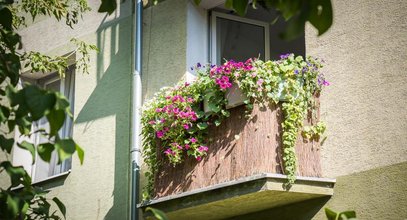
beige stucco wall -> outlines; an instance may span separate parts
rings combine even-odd
[[[328,128],[327,132],[328,138],[321,149],[323,176],[338,178],[334,196],[325,206],[338,210],[351,209],[356,210],[360,219],[407,219],[407,213],[404,208],[407,204],[407,195],[401,187],[407,180],[407,172],[405,168],[407,164],[407,72],[407,2],[403,0],[395,1],[347,1],[333,0],[334,14],[334,23],[331,29],[321,37],[316,37],[314,30],[308,25],[306,35],[307,54],[323,58],[327,61],[324,72],[331,83],[321,97],[323,119],[327,122]],[[315,219],[323,219],[324,214],[320,211]]]
[[[330,31],[321,37],[316,37],[312,29],[308,28],[306,41],[308,54],[324,58],[327,62],[324,71],[332,84],[321,97],[323,118],[328,122],[328,139],[322,149],[324,174],[333,177],[407,161],[407,98],[407,75],[406,71],[407,67],[407,1],[333,1],[334,11],[334,23]]]
[[[90,44],[94,44],[100,49],[100,53],[91,52],[90,73],[86,74],[77,71],[75,89],[73,138],[85,151],[84,163],[82,167],[74,154],[71,173],[65,177],[48,181],[39,185],[51,190],[49,197],[57,196],[67,206],[67,219],[127,219],[129,215],[129,152],[131,80],[132,68],[132,1],[126,1],[118,6],[118,10],[109,16],[96,12],[101,2],[97,0],[89,0],[92,11],[85,14],[83,19],[72,29],[66,26],[64,21],[58,23],[52,19],[41,18],[20,31],[24,44],[24,50],[34,50],[53,55],[63,55],[72,51],[75,47],[68,42],[73,36]]]

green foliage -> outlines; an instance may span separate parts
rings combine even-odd
[[[323,121],[319,122],[315,125],[311,126],[305,126],[303,127],[302,136],[307,139],[310,140],[317,140],[317,142],[324,133],[326,129],[326,125]]]
[[[150,211],[157,220],[166,220],[168,219],[165,213],[162,211],[158,209],[155,209],[151,207],[147,207],[145,210],[145,212],[149,212]]]
[[[336,212],[328,208],[325,208],[325,213],[328,220],[357,220],[356,216],[356,212],[354,211],[348,211],[340,212]]]
[[[59,21],[65,19],[65,24],[71,27],[77,23],[82,14],[90,9],[85,0],[68,0],[64,1],[42,0],[25,0],[15,3],[9,0],[2,0],[0,4],[0,108],[0,125],[2,129],[0,136],[0,149],[9,155],[12,151],[12,147],[16,146],[29,152],[32,156],[33,164],[37,154],[45,162],[50,162],[52,152],[57,152],[60,163],[69,158],[77,151],[80,163],[83,163],[84,153],[80,146],[71,139],[62,139],[58,133],[67,117],[72,117],[68,100],[58,92],[49,91],[27,83],[17,89],[17,85],[20,80],[20,74],[23,70],[23,66],[31,72],[47,73],[56,72],[63,78],[68,67],[68,59],[72,53],[78,53],[77,69],[88,73],[89,52],[98,49],[93,45],[89,45],[73,38],[72,42],[78,47],[69,55],[52,57],[35,51],[20,53],[22,43],[20,36],[15,29],[25,24],[27,14],[32,22],[38,15],[53,17]],[[0,161],[0,173],[5,172],[10,178],[10,186],[0,186],[0,219],[61,219],[57,211],[52,211],[51,204],[46,198],[47,192],[31,185],[31,177],[22,166],[13,166],[9,160]],[[37,145],[12,138],[17,131],[26,138],[38,133],[48,141]],[[41,119],[47,119],[50,126],[48,131],[42,129],[32,130],[32,124]],[[53,203],[57,205],[61,214],[65,218],[66,208],[58,198],[52,198]]]

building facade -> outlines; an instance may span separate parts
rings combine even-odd
[[[378,1],[332,1],[334,12],[334,23],[327,33],[319,37],[312,26],[307,25],[303,36],[291,43],[282,42],[277,36],[284,24],[279,22],[274,26],[267,23],[268,16],[249,10],[246,20],[230,16],[227,10],[221,7],[223,1],[205,1],[199,6],[188,0],[166,0],[154,6],[145,7],[143,15],[142,93],[145,101],[163,86],[170,86],[182,79],[191,80],[195,75],[189,68],[197,63],[218,62],[219,53],[247,53],[224,43],[222,52],[216,45],[223,40],[219,35],[213,36],[214,30],[222,34],[222,19],[240,22],[241,27],[252,22],[259,22],[260,33],[269,32],[268,37],[258,39],[256,34],[245,36],[262,43],[260,57],[275,59],[279,54],[291,52],[323,58],[326,62],[323,70],[331,85],[321,94],[321,118],[327,122],[327,139],[320,148],[322,176],[336,179],[333,196],[319,198],[232,217],[230,219],[325,219],[324,206],[338,211],[355,210],[359,219],[407,219],[407,192],[407,120],[407,73],[407,3],[402,0],[388,2]],[[130,219],[130,156],[132,76],[133,70],[133,19],[134,14],[132,1],[121,2],[116,11],[110,16],[96,12],[100,2],[91,0],[90,4],[93,10],[85,14],[83,20],[72,29],[58,25],[53,19],[39,19],[20,32],[23,37],[24,49],[38,51],[53,55],[64,55],[74,50],[69,43],[70,38],[75,37],[97,46],[101,52],[91,55],[90,75],[75,72],[75,83],[73,138],[85,149],[85,160],[82,167],[75,156],[72,160],[70,171],[61,176],[38,183],[63,201],[67,208],[67,219]],[[257,33],[249,27],[241,32],[232,28],[224,32],[236,34]],[[226,37],[223,42],[231,42]],[[142,185],[146,181],[141,177]]]

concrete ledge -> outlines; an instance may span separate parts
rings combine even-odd
[[[148,201],[138,205],[138,208],[145,208],[149,206],[162,210],[168,215],[169,219],[175,219],[179,220],[186,219],[221,219],[249,213],[298,202],[315,198],[333,195],[333,188],[335,181],[334,179],[307,177],[297,177],[297,181],[289,190],[285,190],[283,186],[287,179],[285,175],[264,173],[227,182],[175,195],[168,196]]]

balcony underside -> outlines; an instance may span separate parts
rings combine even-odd
[[[298,177],[296,182],[289,190],[285,190],[283,186],[287,180],[285,175],[277,174],[266,174],[266,173],[243,178],[233,181],[217,184],[212,186],[173,195],[162,197],[139,205],[139,208],[151,207],[159,209],[165,212],[170,219],[175,219],[179,220],[186,219],[222,219],[254,212],[316,198],[333,195],[333,188],[335,181],[334,179],[307,177]]]

